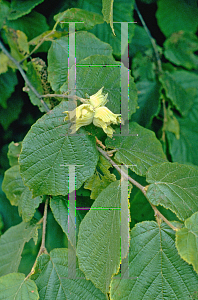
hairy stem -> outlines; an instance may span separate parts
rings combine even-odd
[[[45,109],[46,112],[49,112],[50,110],[49,108],[42,98],[42,97],[34,87],[29,80],[24,71],[20,65],[20,63],[12,57],[10,53],[8,52],[0,40],[0,48],[7,57],[14,63],[21,74],[23,78],[27,85],[32,91],[40,100]]]
[[[143,186],[135,180],[129,176],[124,172],[121,169],[109,156],[108,153],[103,150],[99,147],[97,146],[98,151],[106,158],[119,173],[127,180],[128,180],[139,189],[141,190],[141,191],[144,195],[150,204],[155,213],[155,216],[157,216],[161,218],[165,223],[175,231],[178,229],[170,223],[159,211],[152,203],[151,204],[146,194],[146,190],[144,186]]]

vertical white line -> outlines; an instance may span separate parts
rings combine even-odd
[[[76,52],[75,45],[75,22],[70,22],[69,25],[69,41],[68,45],[69,49],[68,54],[68,89],[70,92],[71,90],[70,95],[76,95],[76,61],[75,52]],[[76,106],[75,102],[71,99],[69,99],[68,104],[68,110],[70,111],[76,108]]]
[[[129,278],[128,256],[129,246],[129,216],[128,197],[128,181],[124,179],[122,175],[121,176],[121,229],[120,227],[121,235],[121,257],[122,261],[121,266],[121,278]],[[121,165],[121,169],[124,173],[128,174],[128,169],[125,165]]]
[[[73,279],[76,278],[76,215],[75,217],[76,211],[75,190],[75,166],[73,165],[69,165],[69,200],[68,213],[69,211],[68,218],[68,277]]]
[[[128,42],[128,23],[126,22],[121,22],[121,113],[122,117],[125,122],[125,124],[121,126],[121,135],[128,135],[129,133],[129,117],[128,110],[129,104],[128,106],[129,100],[129,63]]]

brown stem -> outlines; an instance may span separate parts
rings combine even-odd
[[[157,216],[164,220],[165,223],[175,231],[178,229],[170,223],[159,211],[152,203],[151,204],[146,194],[146,190],[145,187],[140,184],[139,183],[124,172],[121,169],[109,156],[108,153],[103,150],[99,147],[97,146],[98,151],[108,160],[121,175],[122,176],[127,180],[128,180],[139,189],[141,190],[141,191],[144,195],[150,204],[154,211],[155,212],[155,216]]]
[[[46,198],[44,210],[44,214],[43,217],[37,224],[43,223],[42,232],[42,239],[40,248],[35,261],[30,273],[27,275],[26,280],[32,275],[34,274],[35,267],[37,262],[38,257],[42,254],[45,253],[47,254],[48,253],[46,248],[45,245],[46,230],[47,218],[48,199],[49,198]]]

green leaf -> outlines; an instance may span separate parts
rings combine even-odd
[[[0,188],[0,211],[3,218],[4,226],[3,230],[5,231],[12,226],[19,224],[22,220],[19,216],[17,207],[12,206],[9,201],[6,197],[5,192],[4,194],[1,188],[3,186],[1,185],[3,178],[0,178],[1,181],[0,182],[1,187]]]
[[[186,118],[181,118],[184,120],[188,119],[188,120],[196,123],[198,119],[198,75],[194,73],[188,71],[182,70],[179,70],[172,72],[171,75],[174,79],[176,83],[180,85],[181,87],[187,91],[189,90],[193,90],[196,95],[192,106],[188,112],[188,116],[187,114]]]
[[[165,57],[173,63],[179,66],[182,66],[188,69],[196,69],[198,66],[198,57],[195,53],[198,49],[198,39],[196,35],[190,32],[185,32],[181,31],[171,35],[171,37],[165,41],[164,45],[165,49],[164,53]]]
[[[60,226],[56,219],[55,220],[53,213],[52,214],[51,210],[48,210],[47,218],[47,222],[49,230],[46,231],[46,242],[45,242],[47,251],[50,251],[56,248],[63,248],[68,247],[68,241],[67,237]],[[64,217],[67,219],[68,217],[68,215]]]
[[[48,93],[45,90],[47,87],[46,81],[47,75],[45,62],[38,58],[36,58],[27,63],[27,74],[28,78],[32,84],[39,94],[43,95]],[[27,92],[31,101],[33,105],[37,105],[39,108],[41,112],[45,112],[45,109],[40,100],[26,84],[24,89],[23,90]],[[51,108],[51,106],[49,102],[49,98],[45,98],[45,102],[46,102],[49,108]]]
[[[145,299],[169,299],[173,300],[180,299],[180,300],[193,299],[193,297],[196,293],[198,282],[198,278],[196,274],[189,265],[180,258],[174,243],[174,232],[163,222],[159,227],[156,222],[150,221],[137,224],[131,231],[131,239],[129,253],[129,276],[127,279],[127,274],[122,274],[125,275],[123,279],[118,276],[114,277],[111,283],[110,295],[112,300],[131,299],[140,300]]]
[[[158,163],[166,161],[165,153],[164,155],[161,144],[157,138],[156,139],[155,133],[147,129],[142,127],[134,122],[129,122],[129,136],[116,136],[112,139],[108,138],[106,140],[106,146],[112,149],[116,149],[117,151],[115,155],[115,159],[120,163],[123,163],[129,166],[132,171],[139,175],[145,175],[149,167]],[[116,133],[119,133],[119,130],[116,130]]]
[[[6,25],[16,30],[19,30],[25,33],[28,38],[28,40],[31,40],[40,34],[49,29],[45,16],[35,11],[32,11],[31,13],[22,17],[16,20],[7,20]]]
[[[19,18],[23,16],[24,15],[29,14],[33,8],[44,1],[45,0],[25,0],[27,1],[19,0],[12,0],[11,3],[11,8],[10,13],[8,17],[8,20],[14,20]]]
[[[7,155],[9,160],[9,163],[11,167],[15,165],[18,165],[18,160],[20,152],[21,152],[22,142],[20,142],[14,143],[13,141],[9,144],[8,149],[8,151]]]
[[[69,238],[68,233],[68,220],[69,208],[68,197],[58,196],[53,196],[50,201],[50,207],[54,216],[55,219],[61,227],[63,231],[67,236],[67,238]],[[81,210],[76,210],[75,221],[75,225],[74,223],[71,225],[75,226],[76,230],[76,236],[78,236],[79,226],[84,216],[84,212],[80,211]],[[70,242],[72,245],[72,241],[70,238]],[[86,206],[85,204],[82,206]],[[69,221],[72,222],[72,220]]]
[[[177,231],[176,232],[176,246],[178,250],[178,252],[182,258],[183,259],[190,264],[192,264],[194,268],[194,269],[198,274],[198,255],[197,257],[198,249],[198,212],[194,214],[189,218],[185,220],[185,227],[182,228]]]
[[[0,62],[1,60],[0,69],[0,74],[5,73],[8,71],[9,62],[10,62],[9,58],[2,52],[0,52]]]
[[[104,23],[105,24],[100,24],[95,26],[91,31],[93,33],[101,40],[111,45],[113,49],[113,54],[120,57],[120,55],[123,54],[128,46],[128,41],[130,42],[132,38],[134,32],[134,28],[135,28],[134,24],[128,24],[129,34],[126,32],[122,32],[122,54],[121,52],[121,24],[114,24],[115,36],[112,32],[112,30],[108,24]],[[113,7],[113,21],[120,22],[133,22],[132,14],[133,10],[134,2],[133,0],[126,0],[123,5],[123,0],[114,0]],[[91,0],[80,0],[79,3],[79,7],[86,10],[95,12],[101,14],[102,8],[102,1],[98,1],[94,2]]]
[[[2,0],[0,6],[0,28],[2,28],[4,24],[4,22],[9,13],[10,7],[10,3],[7,1]]]
[[[135,80],[142,81],[153,81],[155,78],[155,65],[151,58],[148,54],[146,56],[141,53],[142,52],[138,52],[133,59],[132,72],[134,76]]]
[[[180,139],[180,128],[179,123],[177,119],[174,115],[173,111],[171,109],[170,105],[169,105],[166,111],[166,123],[165,121],[162,129],[162,130],[174,133],[175,136],[177,140]]]
[[[33,198],[32,193],[27,186],[25,186],[22,180],[19,170],[19,165],[17,164],[5,171],[4,179],[2,185],[2,190],[5,192],[6,196],[9,200],[12,205],[18,206],[19,214],[21,216],[22,216],[23,221],[27,222],[31,220],[35,213],[36,208],[37,208],[42,201],[42,197],[37,197]]]
[[[133,35],[132,40],[129,45],[129,56],[132,57],[130,56],[134,57],[138,52],[145,53],[146,50],[151,49],[151,42],[144,28],[140,26],[137,24],[135,24],[134,33],[134,37]]]
[[[190,166],[181,164],[175,163],[166,162],[166,163],[159,164],[150,168],[146,174],[147,182],[151,183],[148,188],[147,192],[147,196],[150,202],[154,205],[158,205],[160,204],[165,207],[168,208],[174,212],[180,220],[184,220],[189,217],[198,210],[198,170]]]
[[[80,227],[77,248],[77,257],[78,255],[80,269],[85,273],[86,278],[91,280],[97,288],[98,287],[104,293],[108,292],[112,275],[117,273],[120,265],[120,215],[121,195],[122,191],[120,187],[128,189],[128,182],[124,181],[122,182],[123,186],[121,186],[120,181],[113,182],[104,190],[100,194],[93,204],[91,208],[82,221]],[[129,213],[128,209],[123,212],[127,218]],[[127,248],[125,253],[121,254],[125,257],[127,253]],[[126,237],[126,242],[128,238]]]
[[[114,0],[103,0],[102,3],[102,11],[104,19],[107,23],[110,23],[111,28],[114,35],[115,35],[114,29],[113,26],[113,4]]]
[[[30,278],[34,279],[36,284],[38,288],[40,300],[49,299],[63,300],[72,299],[80,299],[85,300],[89,299],[96,300],[105,300],[106,296],[89,281],[85,278],[83,273],[79,269],[77,264],[76,269],[76,278],[68,277],[69,273],[68,266],[68,249],[55,249],[49,253],[51,255],[43,254],[38,258],[36,267],[34,275]]]
[[[7,108],[7,104],[6,102],[7,100],[11,95],[14,91],[15,87],[16,86],[18,82],[17,77],[15,72],[14,72],[10,69],[7,70],[9,71],[3,74],[0,74],[0,88],[1,92],[0,99],[0,105],[5,109]]]
[[[171,74],[167,71],[165,71],[159,78],[160,82],[161,82],[164,89],[165,89],[166,95],[172,102],[173,104],[179,111],[183,116],[187,115],[195,100],[195,97],[197,93],[195,89],[193,88],[184,89],[182,85],[179,84]]]
[[[3,38],[5,42],[5,43],[9,45],[11,54],[17,61],[21,61],[29,51],[29,47],[27,39],[27,37],[24,32],[10,28],[6,26],[4,26],[2,33]],[[13,64],[15,69],[17,67],[12,63],[12,66]]]
[[[35,282],[29,279],[25,279],[25,275],[20,273],[13,273],[4,276],[0,278],[0,300],[8,299],[10,300],[14,299],[15,300],[38,300],[39,296],[37,288]]]
[[[78,96],[85,98],[85,93],[91,96],[104,86],[103,94],[108,92],[108,101],[106,105],[113,113],[120,114],[120,94],[121,90],[120,85],[120,66],[122,65],[111,57],[103,55],[94,55],[86,58],[80,61],[80,65],[86,65],[85,67],[81,67],[77,68],[76,73],[76,80],[75,84]],[[128,111],[129,117],[136,111],[137,105],[137,92],[133,77],[129,75],[129,92]],[[66,92],[68,88],[68,83],[66,82],[61,88],[61,92]],[[75,73],[75,67],[73,66],[70,71],[72,78]],[[88,65],[94,66],[89,68]],[[114,64],[116,66],[110,66]]]
[[[20,92],[18,90],[14,92],[8,99],[6,105],[8,107],[0,109],[0,122],[3,127],[5,131],[8,130],[9,127],[12,122],[18,119],[20,114],[22,110],[22,107],[24,103]]]
[[[133,227],[136,223],[141,222],[147,220],[155,220],[154,216],[154,212],[150,204],[146,198],[140,190],[138,190],[138,191],[133,198],[131,194],[130,203],[130,215],[131,221],[130,225],[133,225],[130,227]]]
[[[166,133],[168,141],[170,153],[173,161],[175,162],[184,163],[189,163],[193,164],[198,165],[198,158],[197,153],[195,150],[198,146],[198,131],[197,122],[194,122],[190,121],[188,117],[183,120],[181,118],[177,118],[178,122],[179,122],[180,132],[180,139],[178,140],[173,133],[169,132]]]
[[[197,124],[198,116],[198,76],[194,73],[187,71],[176,71],[170,74],[174,77],[175,81],[185,89],[187,88],[196,90],[196,96],[193,104],[185,118],[181,118],[176,115],[173,116],[179,121],[180,133],[180,139],[178,140],[172,132],[167,132],[167,136],[169,148],[170,153],[173,161],[181,163],[189,163],[193,164],[198,165],[198,158],[197,154],[195,150],[198,146]]]
[[[58,92],[61,86],[66,82],[68,74],[68,54],[69,56],[68,49],[69,45],[68,44],[68,37],[63,37],[53,41],[48,53],[48,72],[49,76],[48,79],[54,91]],[[108,44],[101,41],[92,34],[87,32],[76,32],[76,43],[75,47],[76,55],[76,63],[78,64],[80,60],[85,58],[88,56],[95,54],[104,54],[108,56],[112,56],[112,49]],[[71,68],[71,63],[70,66]]]
[[[23,222],[15,226],[13,226],[6,231],[0,238],[0,276],[8,274],[8,273],[17,272],[21,259],[21,254],[23,250],[25,243],[29,241],[32,237],[34,239],[35,245],[37,241],[38,227],[38,226],[35,222],[27,223]]]
[[[90,189],[91,191],[90,199],[96,199],[98,196],[111,182],[116,180],[116,176],[115,175],[110,173],[109,168],[113,166],[101,155],[100,154],[98,163],[96,169],[96,170],[93,176],[91,177],[85,182],[84,187],[86,189]]]
[[[198,13],[198,8],[195,1],[194,5],[189,5],[187,1],[175,0],[159,0],[157,3],[158,7],[156,15],[158,24],[161,30],[166,37],[170,36],[173,33],[182,30],[195,33],[197,31],[198,23],[197,17]]]
[[[138,108],[134,115],[132,115],[132,119],[131,120],[136,122],[140,125],[144,127],[149,127],[151,124],[154,117],[158,114],[160,107],[159,95],[159,91],[160,85],[158,81],[153,81],[143,80],[145,81],[140,81],[136,83],[136,85],[138,92]]]
[[[82,128],[75,135],[68,134],[68,122],[64,122],[64,116],[63,111],[68,110],[68,102],[63,101],[51,111],[42,117],[33,125],[23,141],[22,151],[19,160],[21,174],[25,184],[33,191],[33,196],[35,197],[41,195],[68,195],[68,165],[75,165],[76,185],[77,190],[87,179],[93,175],[99,156],[94,137],[88,136]]]
[[[100,24],[104,22],[102,16],[96,13],[90,12],[82,9],[76,8],[71,8],[54,16],[54,20],[60,22],[66,22],[64,23],[60,23],[61,28],[68,27],[68,19],[70,23],[71,22],[82,22],[82,24],[75,23],[75,30],[89,30],[95,26],[96,24]]]
[[[22,193],[25,188],[24,184],[21,177],[19,170],[19,165],[17,164],[5,171],[4,178],[2,185],[2,189],[6,195],[12,205],[18,206],[21,196]]]

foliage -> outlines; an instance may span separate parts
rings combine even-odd
[[[0,299],[34,300],[39,299],[73,300],[78,299],[198,299],[198,294],[198,156],[196,150],[198,146],[198,68],[197,6],[194,0],[143,0],[136,3],[132,0],[105,0],[94,2],[90,0],[50,1],[51,5],[45,0],[0,0],[0,28],[1,32],[0,49],[0,123],[2,131],[1,168],[2,191],[0,191]],[[153,38],[140,12],[142,7],[158,9],[155,14],[158,28],[161,32],[159,40]],[[126,55],[129,39],[129,74]],[[75,121],[79,121],[80,127],[75,133]],[[127,33],[125,23],[129,22]],[[127,114],[121,113],[126,108]],[[123,26],[116,22],[124,22]]]

